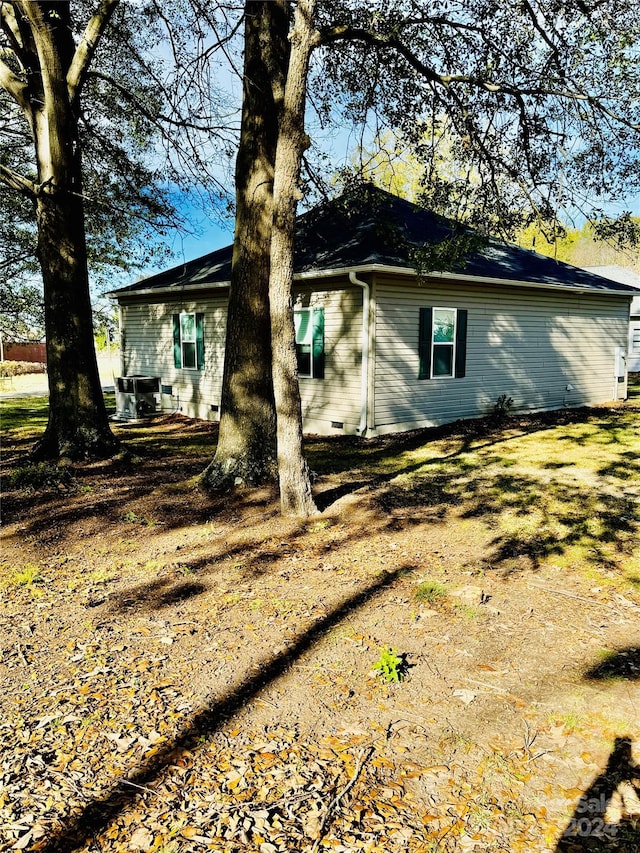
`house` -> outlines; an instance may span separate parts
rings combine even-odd
[[[627,367],[630,372],[640,372],[640,275],[628,268],[613,264],[585,268],[589,271],[612,280],[629,285],[635,289],[636,293],[631,300],[628,344],[627,351]]]
[[[513,411],[546,410],[625,399],[627,390],[625,355],[632,288],[494,239],[478,247],[474,232],[461,231],[470,252],[459,258],[451,236],[460,231],[452,222],[373,187],[357,204],[338,199],[323,204],[298,218],[295,265],[295,327],[305,431],[312,433],[376,435],[431,426],[490,413],[501,395],[513,398]],[[120,307],[122,374],[160,377],[162,409],[205,419],[219,418],[226,325],[226,310],[232,251],[230,246],[110,293]],[[415,263],[431,253],[445,269],[418,274]]]

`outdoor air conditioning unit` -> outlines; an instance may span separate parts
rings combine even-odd
[[[134,375],[117,378],[116,391],[116,418],[126,420],[140,419],[158,413],[161,409],[161,378],[142,375]]]

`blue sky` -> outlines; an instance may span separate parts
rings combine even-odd
[[[181,234],[176,232],[171,245],[176,254],[176,263],[193,259],[230,244],[233,240],[233,220],[229,219],[224,223],[208,220],[204,217],[201,211],[193,210],[183,210],[184,215],[188,218],[198,233],[192,234]]]

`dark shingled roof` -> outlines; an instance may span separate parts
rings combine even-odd
[[[373,266],[383,266],[415,270],[413,252],[429,244],[439,244],[456,234],[474,234],[451,221],[377,188],[367,187],[360,195],[349,200],[344,196],[322,204],[299,217],[296,236],[295,273],[307,273]],[[442,272],[486,279],[493,281],[528,282],[537,285],[604,292],[632,293],[634,288],[510,244],[491,239]],[[114,291],[113,295],[119,297],[136,291],[229,283],[231,269],[232,245]]]

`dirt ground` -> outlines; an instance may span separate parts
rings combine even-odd
[[[184,452],[189,441],[214,442],[214,425],[167,416],[145,426],[145,449],[116,461],[75,466],[72,482],[36,491],[5,489],[0,626],[0,851],[260,851],[533,851],[640,850],[640,577],[635,590],[603,582],[606,572],[571,570],[523,551],[496,562],[492,526],[462,500],[394,500],[384,478],[368,478],[365,470],[320,475],[315,487],[323,513],[306,522],[280,518],[274,493],[268,490],[213,497],[197,486],[204,455]],[[385,680],[375,668],[385,650],[394,650],[399,681]],[[4,446],[7,471],[23,461],[27,445],[17,437]],[[120,436],[135,443],[135,426],[117,426]]]

